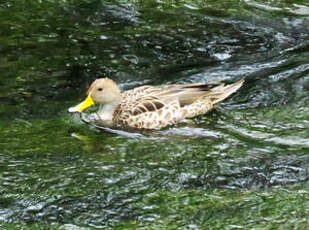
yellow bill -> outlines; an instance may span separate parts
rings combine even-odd
[[[87,108],[93,105],[94,105],[94,101],[92,99],[90,95],[88,95],[86,99],[84,101],[77,105],[73,107],[70,107],[68,111],[73,113],[74,112],[81,112]]]

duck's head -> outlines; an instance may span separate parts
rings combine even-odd
[[[87,97],[84,101],[77,105],[68,109],[69,112],[81,112],[91,106],[97,103],[104,105],[106,105],[117,106],[121,101],[121,93],[119,88],[116,83],[112,80],[107,78],[99,78],[94,81],[90,86],[87,92]]]

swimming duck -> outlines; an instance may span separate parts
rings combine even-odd
[[[74,107],[69,108],[69,112],[81,112],[98,102],[101,106],[97,114],[100,120],[109,125],[122,126],[143,129],[159,129],[183,121],[187,118],[191,118],[206,113],[216,106],[219,102],[223,100],[239,89],[245,80],[240,80],[235,83],[227,85],[220,83],[207,84],[203,83],[166,85],[158,86],[153,86],[147,85],[135,88],[127,91],[121,92],[118,86],[113,80],[106,78],[101,78],[95,80],[90,86],[87,92],[87,98],[82,102]]]

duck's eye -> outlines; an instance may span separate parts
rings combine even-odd
[[[98,91],[102,91],[103,89],[102,88],[98,88]]]

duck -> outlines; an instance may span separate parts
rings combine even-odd
[[[69,108],[68,112],[73,113],[80,113],[97,103],[101,105],[97,113],[98,119],[109,126],[113,126],[140,129],[152,129],[157,130],[175,124],[180,123],[188,119],[205,114],[217,106],[222,101],[238,90],[244,83],[243,79],[231,84],[225,84],[220,82],[216,83],[200,83],[178,84],[161,85],[157,86],[145,85],[141,86],[122,92],[116,82],[108,78],[97,78],[90,86],[88,90],[86,99],[74,107]]]

